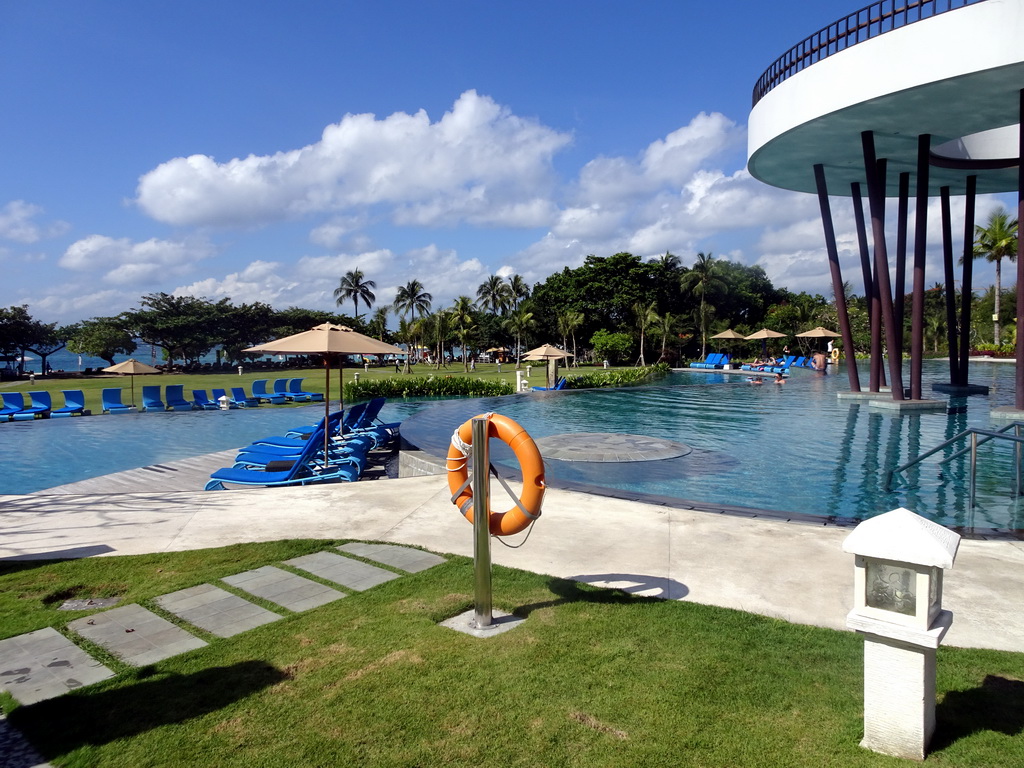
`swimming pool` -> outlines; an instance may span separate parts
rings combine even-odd
[[[519,422],[536,438],[578,432],[617,432],[638,434],[681,442],[693,449],[687,456],[657,461],[610,463],[545,459],[547,481],[556,486],[584,486],[639,498],[660,497],[856,521],[902,505],[943,525],[983,529],[1024,529],[1021,501],[1012,497],[1012,451],[1006,442],[982,446],[975,511],[970,515],[967,506],[967,456],[939,468],[932,460],[909,472],[910,486],[885,491],[885,472],[970,427],[994,428],[1006,422],[990,422],[990,408],[1014,403],[1014,365],[974,362],[970,382],[990,386],[990,395],[950,399],[948,410],[899,416],[835,396],[849,387],[845,374],[822,377],[808,371],[794,371],[786,385],[750,386],[743,377],[720,374],[675,373],[656,386],[608,390],[571,391],[439,403],[412,416],[403,424],[403,436],[430,454],[445,456],[452,429],[478,413],[495,410]],[[930,398],[946,399],[929,388],[932,381],[948,381],[947,362],[927,361],[924,382]],[[492,440],[494,462],[515,467],[511,454]]]
[[[291,428],[317,422],[323,418],[324,406],[320,404],[290,408],[267,407],[221,411],[191,411],[156,413],[137,413],[4,423],[0,425],[0,494],[25,494],[102,475],[244,446],[263,436],[281,434]],[[424,403],[387,403],[380,414],[385,421],[401,421]]]

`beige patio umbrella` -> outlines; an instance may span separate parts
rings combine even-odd
[[[767,351],[767,339],[772,338],[779,338],[786,337],[787,335],[767,328],[763,328],[758,331],[743,338],[747,340],[754,340],[759,339],[763,341],[762,350],[765,355]]]
[[[837,338],[842,336],[840,334],[820,326],[808,331],[796,334],[797,337],[820,338]]]
[[[329,415],[330,393],[330,361],[332,355],[363,354],[377,355],[388,354],[404,355],[406,352],[397,347],[359,333],[346,326],[325,323],[314,327],[310,330],[248,348],[242,351],[272,354],[318,354],[324,357],[325,375],[325,426]],[[343,389],[342,366],[339,362],[339,380],[341,392],[339,399],[339,407],[343,409]],[[326,463],[328,452],[329,436],[325,428],[324,441],[324,457]]]
[[[554,387],[554,383],[557,379],[557,360],[562,359],[574,356],[573,355],[550,344],[546,344],[529,351],[521,358],[528,361],[544,361],[548,363],[547,370],[547,382],[548,388]]]
[[[714,339],[733,340],[742,340],[746,338],[743,334],[730,328],[725,331],[714,335],[710,338]]]
[[[131,379],[131,406],[135,408],[134,397],[134,375],[139,374],[147,374],[162,373],[159,369],[131,358],[130,359],[106,368],[102,371],[113,373],[130,375]]]
[[[747,339],[744,335],[732,329],[727,329],[727,330],[712,336],[711,339],[727,339],[731,340],[742,339]]]

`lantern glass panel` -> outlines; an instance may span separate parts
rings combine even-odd
[[[867,559],[866,568],[866,606],[873,608],[894,612],[909,616],[916,616],[916,573],[913,569]]]

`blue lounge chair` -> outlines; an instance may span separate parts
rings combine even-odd
[[[285,397],[287,400],[292,401],[301,402],[310,401],[310,396],[300,396],[289,392],[288,389],[289,379],[275,379],[274,381],[273,388],[275,395]]]
[[[102,390],[101,396],[102,412],[114,414],[131,412],[131,407],[127,406],[122,403],[122,388],[107,388]]]
[[[702,369],[710,369],[718,367],[725,355],[721,353],[713,353],[708,355],[703,362],[697,362],[690,364],[689,368]]]
[[[166,407],[160,396],[160,385],[147,385],[142,387],[142,411],[157,411],[162,412],[166,410]]]
[[[321,420],[310,433],[306,433],[299,437],[277,436],[264,437],[254,441],[252,445],[273,445],[295,449],[300,449],[311,439],[313,434],[320,432],[320,441],[322,446],[323,438],[324,420]],[[343,417],[343,412],[339,411],[329,415],[327,422],[328,437],[335,437],[340,431],[340,427]]]
[[[3,393],[2,400],[3,405],[0,409],[0,418],[4,421],[10,421],[13,415],[20,412],[24,409],[24,402],[20,394],[15,398],[13,393]]]
[[[183,385],[168,385],[165,390],[166,402],[167,407],[173,410],[193,410],[193,403],[185,399],[183,395]]]
[[[30,403],[26,404],[22,393],[3,393],[4,411],[11,419],[17,421],[34,419],[38,416],[45,419],[51,410],[50,396],[48,392],[36,392],[30,393]]]
[[[239,408],[238,404],[233,403],[231,398],[226,395],[225,389],[221,388],[213,388],[211,391],[211,398],[220,408],[221,398],[223,397],[227,398],[228,405],[229,409]]]
[[[199,409],[204,410],[218,410],[218,405],[215,401],[210,400],[205,390],[192,390],[193,397],[195,406]]]
[[[348,433],[361,424],[367,405],[366,403],[348,407],[344,412],[337,412],[329,416],[333,420],[341,415],[342,426],[341,430],[342,434]],[[322,419],[317,424],[305,425],[292,428],[285,433],[286,438],[298,438],[304,440],[323,423]]]
[[[266,379],[252,381],[252,390],[253,396],[262,402],[265,401],[274,404],[282,404],[287,402],[287,398],[282,394],[267,391],[268,380]]]
[[[83,390],[62,390],[65,404],[62,408],[53,409],[50,414],[51,418],[55,418],[70,417],[76,415],[85,415],[85,399]]]
[[[261,486],[302,485],[333,480],[352,481],[358,480],[360,473],[359,467],[355,462],[347,460],[318,465],[314,462],[323,451],[323,427],[312,434],[304,449],[295,460],[288,459],[280,462],[288,467],[277,470],[278,461],[268,464],[266,469],[260,470],[241,468],[221,468],[211,475],[211,480],[205,485],[205,490],[225,490],[224,483]]]
[[[243,387],[233,387],[231,390],[231,402],[239,407],[258,407],[260,403],[258,398],[248,396]]]
[[[304,391],[301,386],[304,379],[300,378],[294,378],[289,380],[288,387],[288,394],[296,398],[303,397],[310,399],[314,402],[323,402],[325,396],[321,393],[309,392]]]
[[[294,449],[265,445],[251,445],[236,456],[234,468],[265,468],[270,462],[286,460],[298,460],[304,449]],[[375,448],[376,444],[371,436],[359,436],[342,441],[331,441],[328,454],[330,463],[345,462],[354,464],[361,471],[366,467],[369,451]]]
[[[560,390],[564,389],[566,385],[566,381],[565,377],[561,377],[556,383],[555,386],[550,388],[537,386],[532,387],[532,391],[551,391]]]

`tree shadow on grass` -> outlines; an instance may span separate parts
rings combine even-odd
[[[987,675],[980,686],[968,690],[948,692],[936,708],[936,731],[929,751],[934,752],[944,749],[959,740],[979,732],[990,731],[1016,735],[1024,731],[1024,681],[1010,679],[994,675]]]
[[[569,579],[553,578],[548,581],[549,588],[557,597],[551,600],[520,606],[513,612],[518,616],[527,616],[535,610],[575,602],[586,602],[606,604],[634,604],[647,601],[660,603],[667,599],[678,599],[688,594],[688,588],[682,583],[669,579],[636,574],[609,573],[605,574],[577,575]],[[615,584],[625,583],[630,586],[614,587],[594,586],[591,582]],[[656,594],[637,594],[657,590]]]
[[[15,709],[9,717],[11,724],[21,731],[48,761],[86,745],[97,745],[137,735],[165,725],[182,722],[217,710],[270,686],[288,679],[288,675],[265,661],[251,660],[224,667],[216,667],[185,675],[172,674],[144,679],[146,669],[139,670],[137,682],[122,682],[87,688],[53,699]]]

